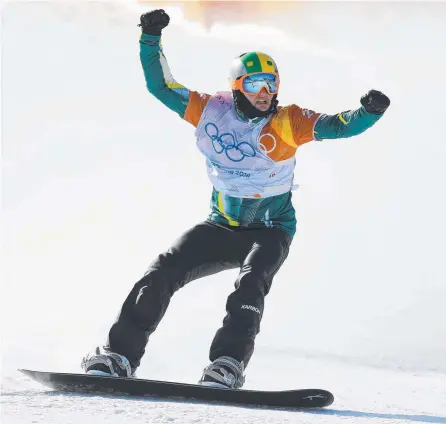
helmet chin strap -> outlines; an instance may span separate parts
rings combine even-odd
[[[240,90],[232,90],[235,104],[238,112],[248,119],[262,118],[267,117],[270,113],[274,113],[278,104],[277,97],[277,93],[273,96],[270,107],[266,111],[262,111],[256,108],[246,97]]]

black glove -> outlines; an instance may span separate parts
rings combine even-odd
[[[169,15],[162,9],[157,9],[141,15],[140,20],[141,24],[137,24],[142,28],[143,33],[150,35],[161,36],[161,30],[166,27],[169,23],[170,19]]]
[[[366,110],[368,112],[372,114],[380,115],[384,113],[390,104],[390,99],[386,95],[379,91],[372,89],[366,94],[362,96],[360,101],[362,105]]]

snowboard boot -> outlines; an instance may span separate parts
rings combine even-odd
[[[243,386],[245,379],[243,375],[244,369],[244,364],[228,356],[223,356],[213,361],[210,365],[205,368],[202,376],[198,383],[199,384],[204,386],[231,389],[237,389]]]
[[[87,374],[91,375],[125,377],[129,378],[134,377],[135,369],[132,368],[127,358],[116,353],[104,350],[102,353],[98,346],[93,354],[89,354],[83,358],[81,366]]]

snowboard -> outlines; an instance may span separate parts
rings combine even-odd
[[[333,394],[327,390],[317,389],[305,389],[274,391],[231,389],[208,387],[195,384],[189,384],[166,381],[149,380],[137,378],[127,378],[70,373],[43,372],[24,369],[18,369],[24,374],[34,380],[48,387],[57,391],[98,395],[133,396],[160,398],[168,400],[195,401],[251,406],[298,409],[303,408],[321,408],[331,405],[334,400]]]

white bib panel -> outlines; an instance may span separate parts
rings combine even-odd
[[[261,134],[262,130],[269,121],[269,117],[261,120],[257,123],[245,122],[238,117],[232,97],[230,92],[220,92],[211,97],[205,107],[195,132],[197,140],[197,146],[206,158],[207,169],[210,180],[216,190],[230,196],[237,197],[268,197],[286,193],[292,189],[295,164],[295,157],[278,162],[273,161],[267,154],[268,152],[262,142],[262,137],[271,137],[276,144],[276,140],[272,134]]]

